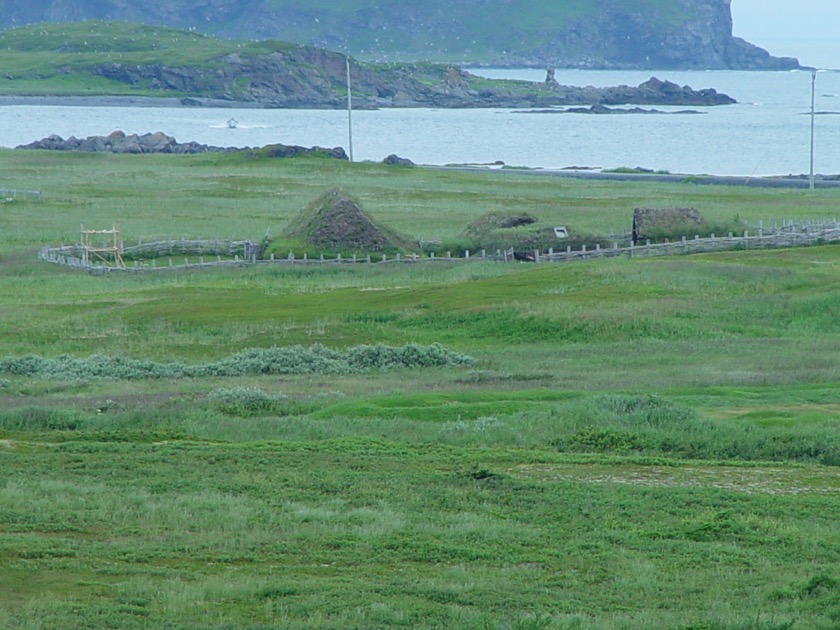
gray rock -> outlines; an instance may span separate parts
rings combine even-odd
[[[414,162],[409,159],[400,157],[395,154],[391,154],[384,159],[382,163],[389,165],[394,165],[398,166],[407,167],[415,166]]]
[[[230,147],[218,147],[194,142],[178,143],[176,139],[161,132],[127,135],[121,131],[116,131],[106,136],[91,136],[81,140],[71,136],[66,141],[56,134],[26,145],[18,145],[17,149],[98,152],[108,152],[120,154],[160,153],[179,154],[193,154],[215,152],[231,152],[242,151],[249,155],[262,155],[268,157],[292,157],[300,155],[315,155],[338,159],[348,159],[344,149],[339,147],[328,149],[317,147],[309,148],[291,145],[269,145],[259,150]]]

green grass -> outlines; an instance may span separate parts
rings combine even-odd
[[[830,630],[840,622],[837,542],[840,443],[838,429],[840,250],[836,244],[799,249],[544,265],[488,263],[327,267],[280,266],[102,278],[37,262],[40,245],[77,242],[80,224],[99,229],[119,222],[125,241],[188,237],[253,238],[279,234],[299,211],[330,187],[342,186],[380,222],[418,239],[456,240],[467,224],[491,210],[531,213],[542,222],[599,234],[628,228],[634,206],[694,206],[711,222],[833,218],[840,193],[542,178],[508,172],[463,173],[311,159],[275,160],[225,156],[110,156],[1,151],[0,187],[42,189],[42,200],[4,203],[0,222],[0,357],[86,358],[94,354],[189,366],[220,362],[247,349],[322,345],[338,351],[364,344],[439,344],[474,358],[474,364],[300,373],[108,378],[85,372],[0,374],[0,622],[3,628],[457,628]]]

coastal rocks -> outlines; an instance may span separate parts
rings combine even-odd
[[[246,154],[251,157],[286,158],[296,157],[305,155],[323,157],[344,160],[348,160],[348,156],[342,147],[328,148],[316,147],[308,148],[295,145],[271,144],[255,150],[246,149]]]
[[[693,115],[706,113],[695,110],[666,111],[655,109],[648,109],[636,107],[630,108],[614,108],[601,105],[595,105],[588,107],[574,107],[559,109],[525,110],[517,110],[512,113],[519,114],[589,114],[594,115],[617,114],[638,114],[683,115]]]
[[[383,164],[390,165],[406,167],[410,167],[415,165],[414,162],[407,158],[403,158],[395,154],[390,154],[383,160]]]
[[[602,88],[587,87],[583,88],[572,88],[580,91],[578,104],[601,105],[610,106],[627,104],[644,105],[699,106],[712,106],[733,104],[737,101],[728,95],[718,92],[712,88],[696,90],[687,85],[681,86],[673,82],[661,80],[652,76],[649,80],[635,87],[624,85]],[[569,100],[574,100],[574,93],[568,94]]]
[[[95,152],[107,152],[121,154],[166,153],[173,154],[189,154],[232,151],[237,149],[210,146],[195,142],[179,143],[172,137],[160,132],[128,135],[121,131],[115,131],[106,136],[92,136],[82,139],[71,136],[65,140],[61,136],[53,135],[26,145],[21,145],[15,148],[22,149],[30,149],[64,151]]]
[[[220,147],[194,142],[179,143],[176,139],[161,132],[128,135],[121,131],[115,131],[106,136],[91,136],[81,139],[72,136],[66,140],[55,134],[26,145],[19,145],[16,149],[92,152],[108,152],[118,154],[190,154],[236,152],[242,151],[251,156],[281,158],[311,155],[346,160],[347,156],[342,148],[325,149],[320,147],[309,148],[291,145],[276,144],[257,149],[230,147]]]

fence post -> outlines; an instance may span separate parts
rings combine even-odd
[[[470,257],[470,252],[469,250],[465,250],[465,259],[469,259]]]
[[[540,253],[539,249],[535,249],[534,252],[534,261],[535,263],[539,263],[540,261]]]

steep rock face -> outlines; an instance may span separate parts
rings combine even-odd
[[[188,28],[233,38],[272,38],[346,51],[355,56],[370,59],[429,59],[490,64],[603,68],[702,68],[785,69],[799,67],[795,59],[771,57],[767,52],[732,36],[731,0],[603,0],[593,3],[569,1],[557,5],[541,0],[465,0],[457,4],[444,0],[402,0],[398,3],[379,3],[372,0],[340,0],[316,9],[306,0],[145,0],[30,0],[3,9],[0,26],[7,27],[42,21],[75,21],[87,19],[121,20]]]
[[[600,12],[582,16],[570,24],[568,28],[557,32],[549,45],[536,53],[539,58],[547,58],[557,51],[561,56],[558,65],[605,68],[631,68],[646,67],[670,69],[788,69],[799,67],[796,59],[772,57],[767,51],[732,36],[732,21],[730,0],[674,0],[672,10],[682,11],[683,19],[661,20],[633,3],[607,2]]]

